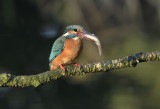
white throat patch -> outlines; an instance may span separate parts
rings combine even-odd
[[[68,32],[62,35],[64,37],[70,34]]]
[[[65,37],[70,34],[68,32],[64,34],[61,36]],[[79,37],[76,37],[72,39],[77,40],[81,38]]]

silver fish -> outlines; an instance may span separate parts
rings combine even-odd
[[[102,53],[102,49],[100,41],[95,35],[87,32],[83,34],[83,38],[94,41],[97,46],[99,51],[99,54],[101,57]]]

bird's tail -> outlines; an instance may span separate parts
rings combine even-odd
[[[49,71],[51,68],[51,62],[49,62]]]

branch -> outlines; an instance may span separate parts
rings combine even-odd
[[[56,80],[62,77],[70,76],[75,75],[83,75],[87,73],[102,72],[107,72],[113,69],[118,69],[128,67],[136,67],[136,65],[142,62],[153,61],[159,60],[160,62],[160,54],[159,50],[154,52],[138,53],[134,55],[123,57],[118,59],[112,60],[107,61],[107,60],[100,62],[83,65],[80,68],[71,66],[67,66],[65,72],[63,70],[59,69],[57,69],[53,71],[46,71],[46,72],[35,75],[31,75],[27,76],[25,75],[15,76],[11,74],[5,73],[0,74],[0,87],[25,87],[32,86],[36,87],[52,80]]]

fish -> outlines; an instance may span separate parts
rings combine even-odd
[[[82,37],[84,38],[92,41],[97,45],[100,57],[102,54],[102,49],[100,41],[96,35],[91,33],[86,32],[85,34],[84,32]]]

